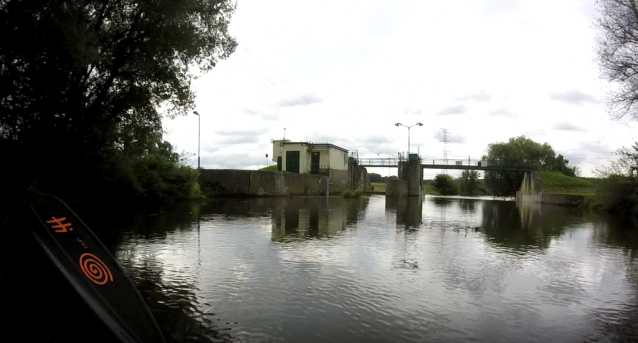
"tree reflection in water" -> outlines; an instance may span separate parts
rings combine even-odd
[[[214,319],[214,313],[208,313],[205,309],[212,305],[200,302],[194,291],[198,289],[193,275],[187,272],[183,272],[183,277],[166,277],[166,273],[175,273],[157,256],[162,254],[147,244],[141,245],[135,244],[136,239],[144,242],[153,241],[164,241],[168,235],[173,234],[178,231],[197,230],[200,207],[198,203],[191,203],[168,209],[162,213],[150,215],[141,215],[134,217],[128,225],[126,244],[119,243],[117,238],[113,240],[112,250],[126,273],[131,279],[147,304],[165,336],[167,342],[237,342],[226,329],[222,329],[217,326]]]

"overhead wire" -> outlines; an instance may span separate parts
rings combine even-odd
[[[278,87],[272,81],[260,73],[253,67],[248,63],[244,61],[240,58],[238,56],[234,55],[240,61],[256,74],[257,74],[263,78],[275,87]],[[266,103],[279,111],[276,111],[275,112],[283,117],[283,114],[279,112],[280,111],[283,111],[282,109],[268,101],[264,99],[261,99]],[[313,130],[310,130],[310,133],[323,138],[327,140],[326,137]],[[269,90],[272,90],[272,88],[267,86],[262,81],[256,80],[257,81]],[[280,94],[279,97],[283,100],[287,102],[292,106],[295,106]],[[301,106],[293,97],[289,97],[294,101]],[[263,120],[268,120],[262,117],[261,117]],[[286,81],[282,79],[282,81]],[[250,112],[253,113],[255,112]]]
[[[276,73],[270,68],[262,61],[257,58],[255,59],[257,60],[282,81],[287,85],[290,86],[287,82]],[[296,91],[295,91],[298,95],[302,97],[308,104],[312,104],[307,98],[300,93]],[[250,54],[253,55],[248,49],[243,46],[242,47],[243,49]]]

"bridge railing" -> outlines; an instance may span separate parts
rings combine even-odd
[[[421,165],[446,165],[469,166],[492,167],[524,168],[533,168],[536,166],[530,163],[524,162],[503,162],[505,161],[497,162],[489,162],[484,160],[462,159],[425,159],[421,160]]]
[[[393,158],[359,158],[358,160],[358,164],[361,165],[380,166],[378,167],[389,166],[396,166],[400,163],[399,162],[404,160],[405,159]]]
[[[483,160],[473,159],[429,159],[421,158],[421,165],[450,165],[476,167],[478,166],[483,167],[496,167],[519,168],[532,168],[536,167],[532,164],[524,162],[488,162]],[[383,166],[397,166],[401,161],[405,161],[404,159],[396,158],[361,158],[356,162],[360,165],[385,167]]]

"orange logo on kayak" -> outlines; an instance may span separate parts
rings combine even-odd
[[[51,227],[58,230],[55,230],[55,232],[62,233],[67,232],[67,227],[69,227],[73,224],[69,223],[63,223],[66,219],[65,217],[59,218],[51,217],[54,219],[46,221],[47,223],[52,224],[54,223],[58,225],[52,225]],[[73,228],[69,228],[70,231],[73,231]]]
[[[100,285],[104,285],[109,281],[113,282],[113,277],[110,271],[106,265],[97,257],[88,253],[84,253],[86,254],[81,255],[79,262],[82,270],[85,275],[89,279],[96,284]]]

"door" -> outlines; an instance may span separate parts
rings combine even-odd
[[[299,173],[300,168],[300,152],[298,151],[287,151],[286,154],[286,171],[289,172],[295,173]]]
[[[282,156],[278,156],[277,159],[277,171],[282,171]]]
[[[319,174],[320,165],[319,163],[320,159],[320,155],[319,152],[312,152],[311,155],[311,174]]]

